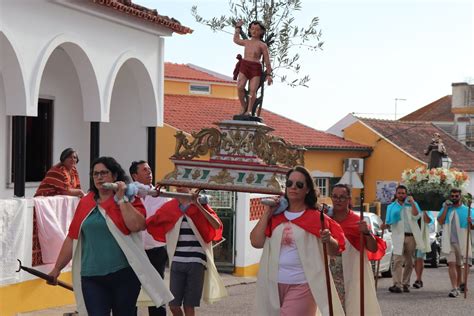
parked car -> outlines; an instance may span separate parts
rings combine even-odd
[[[389,230],[385,229],[383,233],[383,239],[386,243],[387,247],[384,257],[380,261],[379,273],[384,277],[392,277],[392,256],[393,252],[392,235]],[[377,214],[373,213],[364,212],[364,220],[370,225],[373,234],[377,236],[382,237],[382,229],[380,228],[383,222]],[[372,267],[375,275],[376,266],[376,262],[372,262]],[[360,215],[360,213],[356,212],[355,213]]]

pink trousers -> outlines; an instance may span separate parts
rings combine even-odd
[[[285,284],[280,283],[278,284],[280,303],[280,316],[292,316],[296,315],[301,316],[314,316],[316,312],[316,303],[311,293],[308,283],[300,284]]]

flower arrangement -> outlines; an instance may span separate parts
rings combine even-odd
[[[460,171],[456,169],[435,168],[427,169],[424,167],[420,167],[413,169],[407,169],[402,172],[402,183],[409,189],[407,190],[412,194],[433,192],[444,196],[448,195],[450,190],[453,188],[458,188],[464,193],[466,193],[469,182],[469,178],[466,172]]]
[[[440,210],[442,203],[449,195],[451,189],[456,188],[461,190],[462,194],[466,194],[469,182],[469,178],[467,173],[455,169],[437,168],[427,169],[424,166],[413,169],[407,169],[402,172],[402,182],[407,188],[409,192],[419,204],[421,209]]]

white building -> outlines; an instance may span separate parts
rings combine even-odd
[[[155,157],[155,127],[163,124],[164,47],[165,39],[174,33],[185,34],[193,32],[175,20],[124,0],[0,0],[0,298],[0,314],[9,316],[24,311],[73,303],[73,297],[63,290],[48,286],[41,280],[25,281],[32,278],[25,273],[14,273],[17,268],[16,258],[22,259],[24,265],[31,266],[33,203],[31,198],[48,168],[59,161],[59,155],[64,148],[71,147],[76,149],[80,158],[78,168],[84,191],[88,189],[90,161],[100,155],[114,156],[126,169],[132,160],[147,159],[153,164]],[[52,267],[40,266],[40,270],[47,272]]]
[[[174,32],[185,34],[193,31],[173,20],[159,15],[134,4],[125,5],[131,1],[75,0],[47,0],[25,1],[0,0],[0,136],[0,198],[16,196],[32,196],[37,185],[47,168],[59,160],[59,155],[64,148],[71,147],[76,149],[81,159],[78,167],[83,184],[87,187],[89,160],[100,155],[116,156],[124,167],[137,158],[146,158],[153,162],[154,148],[154,127],[163,125],[163,86],[164,38]],[[24,195],[21,187],[23,178],[27,181]],[[13,188],[17,182],[15,194]]]

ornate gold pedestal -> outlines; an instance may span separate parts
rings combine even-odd
[[[177,140],[175,153],[171,158],[176,168],[158,183],[162,185],[183,186],[205,189],[274,194],[281,194],[284,190],[284,181],[286,172],[295,165],[304,165],[304,149],[293,146],[281,138],[267,134],[274,130],[262,123],[246,121],[229,120],[216,123],[219,128],[208,128],[192,134],[193,139],[189,140],[183,132],[178,132],[175,136]],[[211,156],[209,160],[197,159],[208,154]]]

